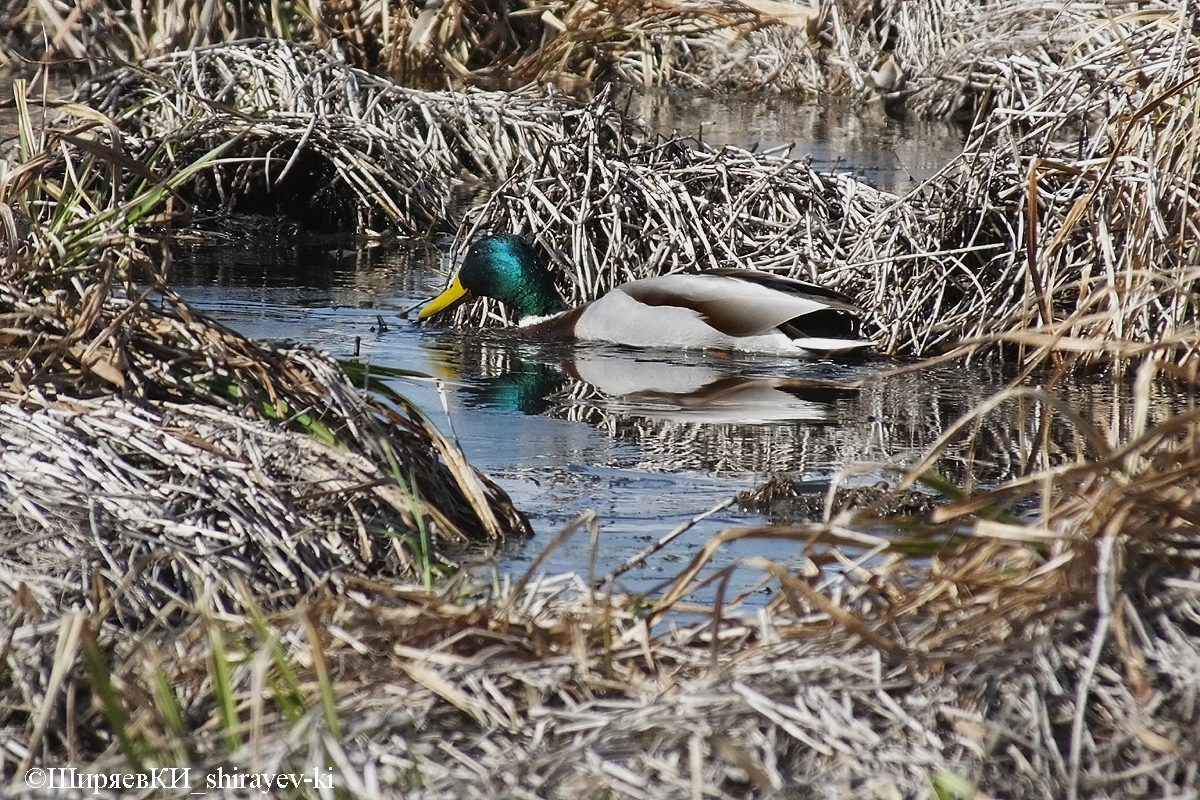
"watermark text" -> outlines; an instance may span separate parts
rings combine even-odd
[[[124,790],[159,790],[201,795],[228,789],[261,791],[264,795],[274,790],[307,788],[318,789],[334,789],[332,770],[315,768],[299,773],[273,773],[244,771],[237,768],[226,769],[222,767],[210,772],[186,767],[168,767],[148,769],[137,772],[89,772],[71,768],[32,767],[24,775],[24,785],[35,790],[61,790],[66,789],[87,790],[95,794]]]

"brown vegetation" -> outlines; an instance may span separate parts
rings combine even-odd
[[[660,7],[635,19],[624,4],[558,5],[488,27],[482,5],[444,3],[427,39],[416,39],[417,7],[338,4],[313,21],[288,6],[237,5],[194,20],[190,3],[164,6],[151,26],[123,11],[51,20],[50,51],[137,57],[176,45],[303,24],[396,67],[489,73],[611,75],[747,82],[728,57],[780,85],[809,76],[930,114],[969,113],[977,119],[963,157],[904,199],[769,155],[653,140],[614,111],[603,93],[588,107],[533,95],[422,93],[399,88],[311,48],[264,41],[169,54],[94,79],[48,128],[35,127],[23,84],[17,84],[18,136],[0,179],[4,269],[0,282],[0,426],[5,542],[0,549],[0,683],[3,775],[17,792],[30,764],[118,772],[181,764],[211,770],[330,771],[349,796],[542,796],[1185,797],[1200,791],[1196,698],[1200,688],[1200,440],[1195,409],[1155,418],[1153,391],[1195,391],[1198,186],[1196,10],[1153,3],[1118,17],[1105,6],[944,3],[827,3],[809,20],[763,23],[763,10]],[[313,208],[347,208],[341,226],[422,232],[453,223],[443,202],[461,172],[507,181],[460,225],[461,241],[483,225],[525,231],[549,247],[571,299],[585,299],[628,277],[703,264],[759,266],[826,282],[859,297],[887,351],[1020,355],[1024,372],[1009,390],[977,404],[889,489],[847,491],[832,481],[826,504],[784,524],[721,532],[653,597],[624,595],[613,578],[484,577],[464,571],[432,588],[434,572],[469,540],[497,541],[526,527],[504,496],[399,396],[367,401],[337,366],[311,350],[253,343],[187,309],[160,280],[162,262],[144,227],[332,189]],[[703,571],[725,542],[754,536],[796,542],[795,563],[748,559],[773,592],[760,609],[726,595],[727,570]],[[1131,377],[1131,396],[1104,425],[1061,400],[1059,390],[1082,360]],[[39,2],[10,17],[9,52],[39,25],[54,8]],[[872,536],[881,517],[913,526],[905,537]],[[785,60],[744,58],[770,40]],[[599,534],[587,514],[562,535]],[[689,602],[701,584],[716,588],[716,603]]]
[[[993,491],[941,504],[933,526],[912,537],[881,539],[866,534],[853,510],[807,523],[720,532],[654,599],[620,595],[601,577],[594,592],[576,577],[523,577],[512,587],[462,577],[435,593],[349,575],[341,591],[315,590],[295,609],[261,619],[257,592],[241,588],[241,613],[197,603],[174,603],[185,624],[151,626],[125,647],[126,633],[90,614],[62,609],[39,582],[29,582],[12,609],[16,631],[34,611],[60,634],[11,639],[16,685],[32,687],[44,758],[71,751],[109,772],[133,763],[189,763],[202,775],[215,770],[331,770],[350,793],[439,797],[576,796],[670,797],[856,793],[865,797],[1027,796],[1032,797],[1174,796],[1196,790],[1195,705],[1199,671],[1200,553],[1196,547],[1196,419],[1189,414],[1105,449],[1105,458],[1038,470]],[[687,603],[690,591],[729,579],[728,569],[701,578],[700,568],[725,542],[748,537],[795,540],[801,553],[793,567],[753,557],[737,568],[762,570],[775,598],[756,611],[719,591],[717,605]],[[108,674],[116,700],[94,703],[54,701],[55,669],[98,651],[109,655],[88,673],[92,685]],[[114,706],[131,725],[127,742],[109,741],[104,752],[72,732],[114,726]],[[1031,501],[1042,509],[1035,522],[1005,510]],[[595,519],[584,516],[575,535],[596,534]]]
[[[250,341],[187,307],[164,283],[165,254],[131,229],[207,160],[166,172],[124,155],[122,140],[90,138],[91,125],[34,130],[21,83],[16,86],[23,159],[3,176],[6,252],[0,280],[0,389],[5,401],[0,433],[9,502],[2,515],[13,556],[41,576],[63,581],[83,598],[102,575],[131,598],[127,613],[151,616],[169,600],[227,595],[234,573],[251,574],[280,601],[298,596],[344,567],[395,575],[419,576],[474,541],[497,542],[528,527],[500,489],[467,465],[462,454],[398,394],[389,405],[364,399],[336,362],[308,348]],[[94,574],[71,577],[79,558],[103,557]],[[77,119],[87,110],[67,107]]]
[[[259,40],[177,53],[102,74],[80,85],[74,97],[107,121],[99,136],[112,132],[131,157],[169,173],[204,159],[214,159],[212,166],[196,171],[178,190],[188,216],[174,222],[185,223],[203,215],[251,214],[288,215],[310,231],[398,232],[421,236],[448,225],[451,185],[465,173],[483,181],[504,178],[516,163],[541,158],[551,145],[571,136],[581,123],[577,103],[532,92],[426,92],[406,88],[357,69],[325,51],[277,40]]]

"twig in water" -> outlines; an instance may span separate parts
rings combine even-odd
[[[735,501],[736,497],[730,497],[709,510],[690,519],[629,559],[620,566],[606,575],[598,582],[593,584],[594,588],[609,582],[638,564],[651,555],[663,548],[676,538],[706,518],[732,505]]]

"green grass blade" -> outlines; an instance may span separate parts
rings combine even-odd
[[[125,224],[130,227],[161,202],[166,195],[172,192],[192,178],[196,173],[208,166],[241,138],[235,137],[216,146],[198,159],[149,189],[129,202],[115,213],[124,213]]]
[[[918,482],[943,497],[955,503],[965,500],[968,496],[962,489],[943,476],[930,469],[918,478]],[[974,511],[976,516],[1012,525],[1025,525],[1024,521],[1003,509],[991,504],[986,504]]]
[[[316,670],[324,714],[328,728],[336,740],[342,740],[342,731],[336,705],[331,678],[328,669],[320,636],[312,619],[305,615],[305,625],[311,649],[313,665]]]
[[[270,627],[261,610],[253,601],[253,595],[243,586],[238,586],[243,599],[243,605],[250,618],[252,626],[260,640],[268,646],[278,674],[271,678],[273,696],[291,723],[297,723],[306,711],[306,707],[299,680],[278,637]]]
[[[223,634],[215,623],[210,622],[209,627],[212,667],[211,677],[213,685],[214,696],[221,714],[222,724],[226,732],[226,744],[229,751],[234,752],[239,748],[240,742],[235,730],[238,722],[236,704],[232,684],[232,670],[229,662]]]
[[[155,669],[153,692],[158,712],[171,732],[176,736],[182,739],[187,738],[189,734],[182,711],[172,686],[161,666]]]
[[[87,671],[113,733],[132,770],[136,772],[143,770],[143,760],[129,731],[129,716],[113,686],[110,673],[105,658],[98,645],[95,632],[85,624],[81,629],[80,639],[84,652]]]

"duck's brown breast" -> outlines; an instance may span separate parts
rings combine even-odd
[[[524,338],[535,341],[576,341],[576,326],[580,317],[587,306],[585,305],[530,324],[524,324],[519,327],[520,334]]]

